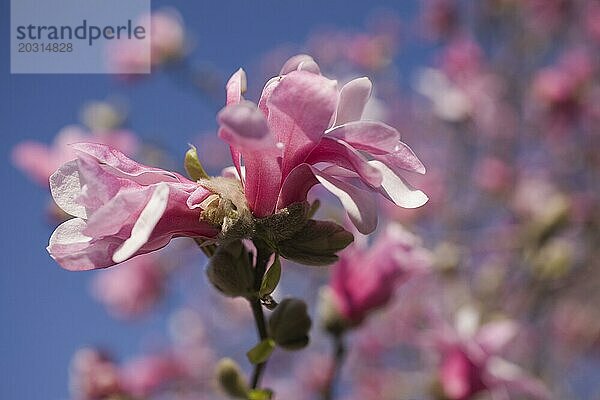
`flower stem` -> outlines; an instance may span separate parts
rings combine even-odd
[[[343,338],[343,334],[332,335],[333,347],[333,364],[331,368],[327,382],[322,392],[322,400],[332,400],[334,397],[334,393],[337,382],[341,374],[341,370],[345,359],[346,349]]]
[[[260,289],[263,278],[266,271],[267,265],[271,256],[271,250],[263,243],[256,240],[255,245],[257,253],[255,268],[255,273],[254,288],[257,293]],[[259,298],[249,300],[251,306],[257,329],[259,340],[262,341],[268,338],[268,336],[262,305]],[[256,365],[253,372],[251,380],[251,388],[255,389],[259,386],[261,378],[266,366],[266,361]]]
[[[267,334],[265,321],[261,303],[259,299],[251,301],[252,309],[257,328],[258,334],[261,341],[266,339],[268,336]],[[266,366],[266,361],[255,365],[251,380],[251,388],[255,389],[259,386],[262,375]]]

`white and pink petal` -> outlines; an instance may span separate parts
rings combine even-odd
[[[130,235],[115,252],[112,258],[115,263],[119,263],[124,261],[136,254],[149,240],[156,226],[166,210],[169,198],[169,186],[165,183],[160,183],[155,187],[149,200],[139,215],[132,228]]]
[[[414,188],[399,175],[385,164],[377,160],[373,160],[368,163],[373,167],[379,170],[382,176],[381,190],[384,195],[397,205],[404,208],[416,208],[425,204],[428,200],[427,195],[423,192]]]
[[[108,172],[118,177],[131,180],[141,185],[148,185],[163,182],[177,182],[193,184],[193,182],[176,173],[153,167],[146,166],[130,159],[118,150],[102,144],[92,143],[77,143],[72,145],[75,150],[93,157],[98,160],[99,164]]]
[[[375,155],[383,155],[391,153],[397,150],[397,146],[400,139],[400,135],[398,131],[392,127],[381,122],[375,121],[354,121],[337,126],[327,131],[327,137],[340,139],[350,144],[356,149],[368,152]]]
[[[375,158],[385,163],[389,167],[397,173],[401,173],[401,171],[415,172],[421,174],[426,174],[426,168],[418,158],[409,146],[399,140],[393,152],[385,155],[375,155]]]
[[[79,168],[79,164],[77,160],[73,160],[64,164],[55,172],[51,175],[49,180],[50,188],[54,200],[59,207],[68,214],[80,218],[87,218],[87,211],[84,206],[77,202],[77,199],[81,194],[82,183],[80,179]]]
[[[299,54],[288,59],[284,64],[280,71],[279,75],[284,75],[289,73],[293,71],[305,71],[310,72],[316,74],[320,74],[320,69],[318,65],[312,57],[308,55],[304,54]]]
[[[374,231],[377,225],[377,211],[375,198],[375,194],[371,191],[360,188],[326,174],[311,166],[312,170],[320,184],[340,200],[351,221],[361,234],[368,234]]]
[[[122,240],[115,237],[109,237],[104,240],[95,240],[83,234],[86,226],[86,222],[79,218],[74,218],[59,225],[51,236],[47,249],[53,259],[65,269],[73,271],[81,271],[107,267],[113,265],[111,257],[113,252],[119,245]]]
[[[366,158],[350,145],[342,140],[327,137],[322,139],[318,145],[310,154],[306,159],[306,163],[313,165],[322,162],[330,163],[354,172],[358,175],[365,184],[374,187],[380,187],[382,180],[382,176],[378,169],[371,166]]]
[[[233,104],[237,104],[243,100],[243,95],[246,91],[247,87],[247,83],[245,71],[241,67],[232,75],[226,85],[226,92],[227,96],[226,103],[228,105]]]
[[[372,89],[372,83],[367,77],[361,77],[353,80],[344,85],[340,91],[339,98],[334,119],[333,126],[341,125],[350,122],[360,120],[366,105],[370,97]]]

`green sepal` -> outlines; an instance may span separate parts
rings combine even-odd
[[[262,298],[265,296],[270,295],[276,288],[280,280],[281,274],[281,263],[278,255],[276,253],[273,263],[266,272],[262,281],[260,290],[259,291],[259,297]]]
[[[199,160],[196,147],[190,144],[190,148],[188,150],[185,155],[184,163],[184,167],[188,175],[195,181],[202,179],[208,179],[209,177],[202,166]]]
[[[251,389],[247,394],[247,399],[250,400],[271,400],[273,395],[273,391],[269,389]]]
[[[291,238],[278,243],[277,250],[281,256],[292,261],[307,265],[319,266],[332,264],[338,260],[337,252],[348,246],[353,240],[353,235],[341,226],[331,221],[326,221],[308,220],[304,227]]]
[[[275,348],[276,344],[274,340],[269,337],[258,344],[249,351],[247,353],[248,360],[253,364],[259,364],[264,362],[268,359]]]
[[[262,218],[258,218],[254,220],[255,223],[256,235],[270,245],[275,246],[278,242],[289,239],[295,235],[299,231],[303,228],[307,220],[307,213],[309,209],[309,203],[305,201],[292,204],[284,208],[269,216]]]

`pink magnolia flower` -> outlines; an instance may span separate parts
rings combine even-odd
[[[384,233],[380,236],[370,248],[360,248],[357,243],[342,253],[338,262],[334,265],[330,285],[334,302],[341,315],[353,324],[359,324],[370,312],[387,304],[391,299],[398,286],[416,274],[428,270],[430,261],[429,253],[422,247],[418,238],[397,224],[388,226]]]
[[[442,389],[446,397],[452,400],[464,400],[471,399],[477,394],[483,391],[493,392],[497,399],[510,399],[510,393],[516,392],[530,396],[535,399],[549,399],[549,393],[542,383],[529,375],[518,366],[502,358],[501,354],[515,337],[518,332],[518,326],[513,320],[503,320],[493,321],[480,326],[478,313],[470,308],[463,308],[458,312],[455,326],[447,326],[438,332],[437,344],[441,355],[441,363],[439,367],[439,377]]]
[[[119,318],[128,319],[142,315],[149,311],[158,301],[163,293],[166,277],[160,266],[158,258],[153,254],[147,254],[125,261],[126,267],[106,271],[96,277],[93,282],[92,291],[95,298],[106,306],[111,314]]]
[[[249,207],[256,217],[265,217],[296,202],[304,201],[309,190],[316,184],[320,184],[340,199],[354,225],[363,233],[370,233],[376,228],[377,220],[374,194],[379,193],[401,207],[414,208],[423,205],[428,199],[424,193],[411,187],[402,177],[406,172],[425,173],[425,168],[409,147],[400,140],[400,135],[394,128],[377,121],[360,120],[371,92],[371,82],[366,78],[354,79],[338,91],[336,82],[322,76],[318,66],[310,56],[298,55],[287,61],[281,71],[281,75],[270,80],[264,88],[258,105],[243,99],[246,83],[245,72],[240,69],[230,79],[227,85],[227,106],[217,115],[220,125],[219,136],[229,143],[235,167],[241,179]]]
[[[15,166],[22,170],[33,180],[47,188],[49,178],[62,164],[75,158],[75,150],[69,145],[84,141],[88,142],[103,143],[132,156],[137,149],[137,140],[134,134],[125,130],[88,132],[77,126],[72,125],[64,128],[58,133],[51,146],[33,141],[25,141],[17,145],[12,152],[12,159]]]
[[[70,270],[85,270],[108,267],[132,257],[162,248],[174,237],[183,236],[214,238],[220,229],[200,219],[202,201],[212,194],[210,191],[176,173],[142,165],[133,161],[120,152],[105,145],[88,143],[80,143],[72,146],[76,152],[77,158],[62,165],[50,178],[51,192],[58,206],[67,213],[75,217],[58,226],[50,238],[48,249],[51,256],[64,268]]]

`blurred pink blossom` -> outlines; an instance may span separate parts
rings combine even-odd
[[[186,41],[185,30],[181,16],[175,9],[162,9],[140,18],[137,24],[141,26],[150,27],[150,38],[149,46],[142,41],[123,40],[115,42],[113,46],[108,48],[107,63],[112,71],[127,74],[145,72],[151,67],[156,67],[181,58],[186,53]]]
[[[131,360],[122,367],[122,377],[123,385],[129,393],[136,397],[145,398],[167,385],[183,379],[187,376],[187,371],[178,359],[169,353],[161,354],[144,356]]]
[[[170,60],[179,58],[184,54],[186,42],[185,31],[181,15],[175,9],[163,9],[152,13],[149,20],[151,28],[151,56],[153,65],[161,64]]]
[[[389,400],[415,398],[403,392],[406,388],[398,371],[380,366],[373,366],[370,370],[357,376],[353,384],[353,389],[349,396],[345,397],[346,400]],[[417,386],[417,382],[413,379],[411,382],[412,387]]]
[[[561,345],[563,349],[570,353],[600,348],[600,323],[597,310],[591,303],[586,304],[585,302],[571,299],[566,299],[559,303],[553,313],[551,320],[552,333]]]
[[[138,140],[132,132],[126,130],[104,131],[87,131],[78,126],[72,125],[64,128],[58,133],[51,146],[34,141],[26,141],[19,144],[12,150],[12,159],[14,164],[40,185],[48,188],[48,179],[62,164],[76,158],[76,150],[69,145],[85,141],[89,142],[106,144],[128,155],[134,155],[138,147]]]
[[[306,46],[308,50],[325,68],[333,70],[350,66],[355,69],[376,72],[390,65],[396,55],[400,33],[400,19],[387,9],[387,12],[376,13],[371,16],[368,30],[358,33],[330,29],[314,33],[308,40]]]
[[[300,385],[307,393],[321,393],[328,383],[329,374],[333,365],[333,361],[330,356],[325,355],[321,353],[314,352],[308,354],[301,359],[301,362],[298,362],[294,372],[294,374],[297,378]]]
[[[585,12],[585,25],[587,32],[593,40],[600,44],[600,4],[597,2],[590,2],[586,5]]]
[[[154,253],[150,253],[136,257],[123,263],[123,267],[105,271],[95,277],[92,287],[92,293],[96,299],[105,305],[110,313],[119,318],[128,319],[140,316],[151,310],[163,294],[166,276],[165,276],[158,258]]]
[[[426,68],[421,71],[415,84],[416,89],[433,102],[433,111],[436,116],[443,120],[451,122],[463,122],[471,120],[476,126],[471,130],[481,136],[486,136],[492,138],[507,138],[515,135],[517,127],[518,116],[516,111],[507,101],[507,83],[501,75],[491,69],[485,60],[483,51],[476,42],[466,36],[462,36],[452,40],[443,50],[440,61],[441,69]]]
[[[106,62],[110,71],[114,73],[125,74],[137,74],[148,73],[151,69],[152,61],[150,48],[132,41],[118,41],[120,42],[110,43],[114,45],[107,47]],[[128,80],[126,77],[124,80]]]
[[[431,36],[436,39],[447,39],[453,32],[456,28],[457,22],[457,5],[455,0],[426,0],[421,1],[422,5],[421,18],[426,30],[426,35]]]
[[[558,29],[564,20],[565,16],[569,14],[569,8],[572,3],[568,0],[516,0],[517,5],[522,7],[524,18],[524,25],[530,30],[540,36],[547,35]]]
[[[69,372],[70,386],[70,391],[74,399],[79,400],[99,400],[118,396],[124,393],[119,369],[107,355],[96,349],[90,348],[84,348],[77,351],[71,361]]]
[[[63,268],[71,270],[84,270],[108,267],[137,255],[147,253],[166,246],[173,237],[184,236],[211,238],[219,234],[219,229],[200,219],[202,203],[212,192],[176,173],[138,164],[116,150],[104,145],[88,143],[80,143],[72,146],[77,152],[77,159],[66,163],[50,177],[51,192],[58,206],[74,217],[57,227],[49,240],[48,252]]]
[[[416,274],[423,273],[429,270],[431,261],[429,252],[423,248],[418,238],[396,223],[388,226],[370,247],[362,248],[356,244],[348,248],[341,254],[340,259],[333,267],[330,285],[336,307],[343,317],[354,324],[359,324],[374,310],[384,306],[389,302],[398,286]]]
[[[567,72],[557,68],[550,67],[540,71],[536,76],[533,85],[533,92],[537,99],[548,105],[554,105],[566,103],[572,99],[576,88],[576,82]]]
[[[491,193],[500,193],[510,188],[513,182],[514,172],[512,168],[506,163],[504,161],[497,158],[488,156],[481,160],[475,167],[475,182],[480,188]]]
[[[468,77],[479,72],[482,66],[484,56],[483,51],[479,45],[472,38],[463,36],[452,40],[444,50],[441,60],[442,69],[451,79],[455,79],[463,77]]]
[[[375,71],[383,68],[391,63],[394,55],[395,45],[393,38],[386,35],[378,35],[360,34],[352,37],[347,43],[347,47],[346,52],[348,60],[352,62],[357,66],[362,69],[370,71]]]
[[[170,321],[170,330],[174,341],[173,352],[174,357],[180,365],[182,371],[186,371],[187,378],[193,381],[196,386],[210,382],[214,375],[213,367],[216,365],[216,357],[214,344],[209,341],[208,335],[201,315],[197,312],[188,308],[183,308],[174,313]],[[210,329],[216,329],[212,325]]]
[[[533,97],[552,111],[557,112],[570,113],[577,110],[585,88],[590,82],[596,67],[592,61],[589,51],[584,49],[575,49],[567,52],[562,55],[556,64],[542,69],[534,76],[532,87]]]
[[[548,391],[540,381],[530,376],[518,366],[501,357],[507,346],[515,337],[520,327],[512,320],[497,320],[479,326],[479,313],[467,305],[458,311],[454,325],[445,327],[437,332],[437,343],[441,356],[441,362],[439,366],[439,377],[442,389],[446,397],[452,400],[467,400],[485,390],[493,393],[500,399],[511,399],[509,393],[517,393],[524,394],[534,399],[549,399],[550,395]]]

